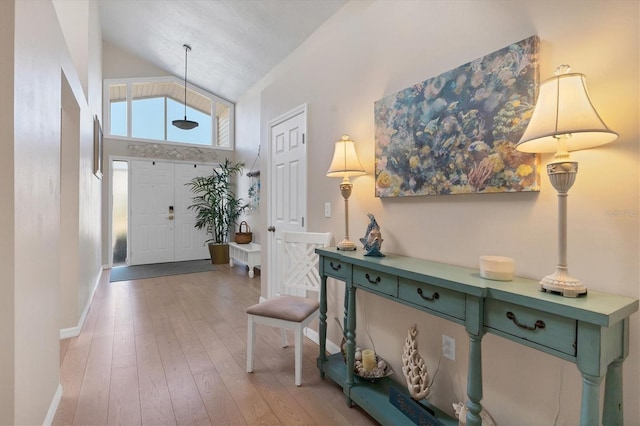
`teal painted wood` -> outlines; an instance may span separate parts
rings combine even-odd
[[[337,278],[346,282],[344,327],[347,344],[347,366],[343,376],[333,370],[329,376],[343,387],[348,403],[367,404],[354,396],[360,392],[369,393],[353,376],[353,354],[355,347],[355,319],[356,287],[402,304],[463,324],[470,338],[469,365],[467,383],[468,408],[467,425],[480,425],[482,392],[481,339],[487,331],[575,363],[583,376],[581,425],[599,424],[599,385],[606,374],[603,419],[604,424],[621,424],[623,419],[621,365],[629,350],[628,317],[638,310],[638,300],[599,292],[591,291],[585,297],[567,298],[540,292],[538,281],[515,277],[512,282],[501,282],[482,279],[478,270],[429,261],[394,255],[378,258],[365,257],[359,252],[339,252],[333,248],[316,249],[322,260],[321,275]],[[326,307],[321,304],[321,329],[326,326]],[[321,355],[318,360],[321,370],[326,371],[327,362]],[[386,405],[377,405],[368,409],[387,411]],[[535,324],[538,320],[545,323],[544,329]],[[325,313],[323,327],[322,312],[323,308]],[[435,292],[439,292],[439,298],[434,298]],[[326,285],[320,290],[326,293]]]
[[[557,350],[575,358],[577,348],[576,337],[577,321],[572,319],[494,299],[486,299],[485,307],[484,325],[492,332],[497,330],[508,334],[511,340],[523,339],[543,346],[542,350],[549,348]]]
[[[423,283],[411,279],[399,278],[398,298],[402,300],[416,305],[423,308],[426,312],[433,311],[451,316],[458,319],[464,321],[466,317],[465,302],[465,294],[460,292],[450,290],[446,288]]]
[[[353,281],[355,285],[381,293],[386,294],[393,297],[397,297],[398,291],[398,280],[397,276],[356,266],[353,269]]]
[[[389,398],[389,388],[393,386],[397,389],[406,394],[407,390],[392,382],[389,378],[385,378],[372,382],[355,377],[354,384],[350,389],[350,396],[354,403],[366,410],[376,421],[383,425],[400,425],[409,424],[410,420],[406,416],[390,403]],[[322,366],[322,368],[326,375],[337,383],[342,386],[346,385],[345,380],[347,368],[341,354],[332,354]],[[436,407],[431,406],[425,401],[426,405],[435,411],[437,419],[447,426],[457,426],[458,422]]]

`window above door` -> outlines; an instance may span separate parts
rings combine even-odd
[[[119,139],[138,140],[212,147],[210,148],[232,150],[234,139],[234,104],[194,86],[188,84],[186,94],[186,114],[188,119],[199,123],[197,128],[189,130],[182,130],[172,125],[173,120],[185,118],[185,92],[184,83],[176,78],[171,76],[156,78],[109,79],[104,81],[104,129],[105,137]]]

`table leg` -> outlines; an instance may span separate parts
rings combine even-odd
[[[480,414],[482,409],[481,400],[483,395],[482,382],[482,367],[481,344],[482,336],[480,336],[468,333],[470,341],[469,354],[469,362],[467,386],[467,397],[468,395],[466,424],[470,426],[481,426],[482,422]]]
[[[326,354],[327,316],[327,278],[325,275],[321,275],[320,293],[319,314],[319,346],[320,350],[319,357],[317,361],[318,368],[319,368],[321,377],[324,378],[324,371],[323,366],[327,359]]]
[[[605,382],[605,389],[603,415],[602,423],[604,426],[615,425],[623,425],[623,381],[622,370],[623,358],[618,358],[611,363],[608,367]]]
[[[595,425],[599,423],[599,389],[602,377],[598,376],[594,376],[583,373],[582,372],[583,380],[580,425],[584,426]]]
[[[355,339],[356,335],[355,331],[356,327],[356,304],[355,300],[356,288],[348,282],[344,289],[347,293],[347,313],[345,333],[346,337],[346,341],[347,375],[345,388],[343,389],[346,396],[347,405],[351,406],[352,402],[350,396],[350,390],[354,383],[355,344]]]

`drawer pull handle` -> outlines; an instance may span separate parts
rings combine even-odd
[[[330,262],[330,267],[335,271],[339,271],[341,268],[341,264],[334,265],[334,263],[332,262]]]
[[[423,293],[423,291],[420,287],[419,289],[418,287],[417,292],[421,297],[423,299],[429,301],[433,301],[439,299],[439,297],[440,297],[438,292],[434,292],[432,296],[431,297],[425,296]]]
[[[380,276],[377,276],[375,280],[373,280],[371,279],[369,274],[367,273],[365,276],[369,283],[377,285],[381,280]]]
[[[537,329],[543,329],[546,327],[545,323],[541,320],[537,320],[534,325],[535,326],[530,326],[523,324],[519,323],[512,311],[510,311],[506,313],[507,318],[514,322],[514,324],[518,326],[520,328],[531,331],[535,331]]]

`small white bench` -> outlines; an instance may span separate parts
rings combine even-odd
[[[261,248],[259,244],[254,243],[240,244],[233,242],[229,242],[229,263],[230,267],[234,267],[234,260],[240,263],[246,264],[249,268],[248,275],[252,279],[254,276],[254,266],[260,266],[260,252]]]

